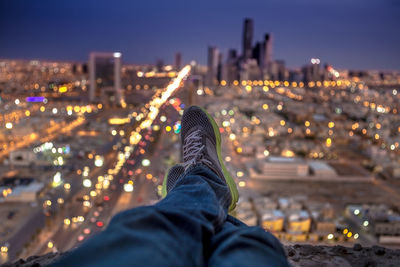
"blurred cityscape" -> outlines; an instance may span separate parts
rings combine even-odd
[[[91,52],[87,62],[66,62],[1,59],[0,67],[0,263],[52,251],[67,251],[105,228],[114,214],[125,209],[155,203],[160,200],[162,180],[168,168],[180,161],[180,121],[184,108],[194,104],[204,106],[217,120],[223,140],[223,156],[239,188],[240,200],[233,214],[249,225],[258,225],[273,233],[285,244],[295,243],[352,245],[356,242],[366,246],[378,244],[391,247],[400,247],[400,94],[400,71],[371,71],[340,69],[313,57],[300,69],[287,68],[284,61],[273,58],[273,35],[268,33],[254,45],[254,20],[245,18],[242,33],[242,51],[230,50],[225,56],[214,46],[208,47],[207,67],[193,61],[184,66],[182,53],[176,53],[174,64],[166,64],[160,60],[150,65],[131,65],[123,63],[124,51]]]

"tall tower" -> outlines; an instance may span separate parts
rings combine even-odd
[[[230,49],[228,53],[226,64],[226,78],[229,83],[233,83],[235,80],[239,80],[238,65],[238,58],[237,51],[234,49]]]
[[[264,72],[268,72],[272,61],[272,35],[266,32],[263,44],[263,57],[262,64],[261,66]]]
[[[209,46],[208,49],[208,64],[207,81],[208,85],[215,85],[217,81],[218,68],[219,64],[219,50],[215,47]]]
[[[177,71],[180,71],[182,64],[182,56],[180,52],[179,52],[175,54],[175,63],[174,65],[176,66],[174,66]]]
[[[253,20],[249,18],[246,18],[244,22],[243,35],[243,59],[246,60],[252,57],[252,48],[253,30]]]
[[[217,80],[219,84],[222,80],[223,80],[225,75],[224,74],[224,66],[222,60],[222,53],[219,53],[218,55],[218,59],[217,76]]]

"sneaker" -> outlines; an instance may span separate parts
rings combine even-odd
[[[182,165],[178,164],[175,165],[169,169],[168,173],[165,175],[162,186],[162,191],[161,191],[163,199],[171,190],[172,190],[176,183],[179,177],[184,173],[185,169]]]
[[[183,114],[181,125],[181,135],[183,154],[183,166],[186,171],[196,164],[204,164],[221,178],[229,187],[231,195],[231,203],[229,207],[229,211],[232,211],[235,207],[238,200],[238,193],[236,185],[233,179],[225,167],[221,154],[221,138],[219,128],[213,118],[202,108],[195,106],[191,106]]]

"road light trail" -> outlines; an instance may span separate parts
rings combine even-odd
[[[27,135],[20,141],[11,146],[9,146],[4,150],[0,152],[0,159],[6,156],[11,152],[15,150],[21,149],[25,147],[29,146],[39,140],[41,143],[51,140],[55,138],[61,134],[64,134],[69,132],[73,130],[77,127],[81,125],[85,122],[85,118],[80,116],[76,119],[68,124],[64,125],[56,125],[58,126],[55,130],[55,131],[50,133],[46,136],[42,137],[40,137],[38,133],[33,132]]]
[[[138,144],[141,141],[142,137],[140,134],[141,131],[151,126],[153,122],[157,117],[160,109],[168,100],[181,86],[181,84],[185,77],[190,73],[191,67],[188,65],[183,68],[179,73],[175,79],[165,88],[161,89],[156,92],[152,98],[145,106],[149,110],[145,118],[135,130],[131,133],[130,140],[130,146],[128,150],[125,147],[125,153],[121,152],[118,153],[116,165],[108,170],[108,177],[111,173],[111,175],[116,176],[133,150],[134,146]],[[73,236],[75,237],[76,234],[80,233],[82,226],[75,230]],[[71,238],[70,244],[76,244],[76,238]],[[52,239],[48,239],[41,245],[44,246],[46,242]],[[69,244],[65,247],[73,246]],[[82,224],[86,226],[88,224]]]
[[[132,147],[139,143],[142,137],[140,134],[141,130],[150,127],[155,119],[158,115],[160,107],[167,101],[176,90],[180,88],[181,83],[186,76],[190,73],[191,68],[188,64],[179,72],[177,78],[172,82],[161,92],[161,96],[158,96],[158,91],[155,95],[152,100],[148,103],[149,107],[148,108],[149,112],[146,119],[142,121],[140,125],[136,129],[136,130],[131,133],[130,139],[130,143]]]

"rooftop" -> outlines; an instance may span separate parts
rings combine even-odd
[[[322,246],[302,245],[286,246],[285,248],[290,264],[294,267],[328,266],[339,266],[343,267],[356,266],[396,266],[400,261],[400,250],[394,250],[376,246],[367,248],[357,244],[350,248],[339,246]],[[17,267],[40,266],[46,266],[64,254],[56,253],[50,253],[42,256],[32,256],[26,259],[27,260],[21,259],[13,263],[7,263],[2,267]]]

